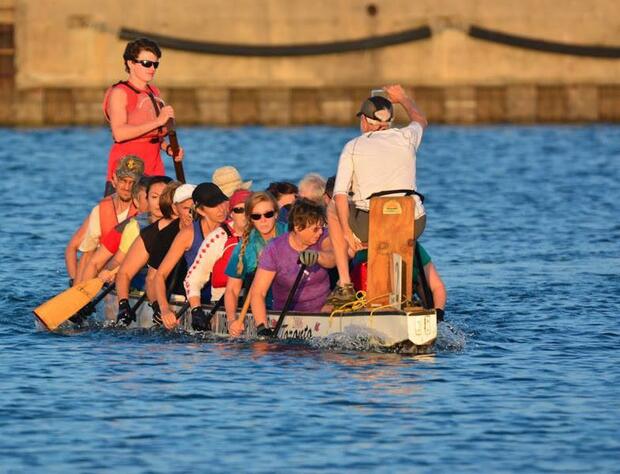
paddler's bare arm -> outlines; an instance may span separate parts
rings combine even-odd
[[[188,227],[181,230],[175,238],[169,250],[158,268],[154,278],[154,287],[164,323],[172,316],[176,322],[176,317],[170,309],[167,298],[166,280],[173,270],[179,261],[183,256],[184,252],[190,247],[193,239],[193,227]]]
[[[100,247],[96,250],[91,258],[88,263],[83,273],[83,279],[88,280],[93,278],[98,275],[112,256],[112,254],[104,245],[100,245]]]
[[[265,301],[269,289],[277,273],[260,268],[256,272],[254,280],[251,289],[251,308],[256,327],[260,326],[262,324],[267,326],[267,313]]]
[[[433,263],[429,262],[424,268],[428,283],[432,293],[435,308],[445,309],[445,306],[447,298],[446,288]]]
[[[410,120],[417,122],[424,128],[427,128],[428,122],[425,116],[418,108],[413,100],[409,97],[401,86],[397,84],[398,85],[388,85],[384,87],[389,99],[393,103],[399,103],[405,110]]]
[[[113,281],[116,273],[115,270],[120,267],[126,256],[125,252],[119,249],[113,257],[107,262],[102,270],[98,273],[97,277],[104,281],[109,283],[109,282]]]
[[[78,262],[77,255],[78,249],[86,233],[88,227],[89,215],[72,236],[65,250],[65,261],[68,275],[70,279],[74,280],[77,276],[77,270]]]
[[[322,241],[318,260],[318,264],[324,268],[332,268],[336,266],[336,262],[330,237],[328,236]]]
[[[227,282],[224,299],[226,313],[227,319],[229,325],[236,320],[237,317],[236,312],[238,304],[238,300],[243,284],[243,280],[238,278],[234,278],[229,276]]]
[[[148,254],[144,245],[142,238],[138,237],[131,246],[125,258],[122,263],[116,276],[116,291],[119,300],[128,299],[129,295],[130,281],[148,261]]]
[[[243,333],[245,326],[244,318],[238,318],[236,313],[238,305],[238,300],[243,284],[243,279],[235,278],[229,276],[227,282],[224,299],[227,318],[228,328],[229,334],[234,337],[238,337]],[[248,298],[247,293],[244,298]]]
[[[170,106],[166,106],[162,108],[158,117],[148,122],[138,125],[131,125],[127,123],[127,115],[126,111],[127,101],[127,93],[119,88],[114,88],[110,94],[109,111],[110,123],[113,137],[116,142],[121,142],[133,139],[141,136],[159,127],[165,126],[169,119],[174,117],[174,109]]]
[[[348,245],[348,248],[355,252],[363,248],[363,245],[357,236],[355,236],[349,224],[349,211],[348,196],[344,194],[336,194],[333,199],[334,199],[335,206],[338,217],[344,236],[344,238]]]

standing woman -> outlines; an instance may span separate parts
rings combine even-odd
[[[172,156],[172,148],[164,139],[168,132],[166,125],[169,119],[174,119],[174,111],[171,105],[166,106],[160,96],[159,89],[150,84],[159,65],[161,51],[157,43],[146,38],[139,38],[127,44],[123,57],[128,78],[113,85],[106,92],[103,103],[104,114],[110,125],[114,142],[110,150],[106,182],[105,195],[112,193],[110,185],[112,175],[121,157],[130,154],[139,156],[145,163],[145,176],[165,175],[165,170],[160,155],[161,150]],[[181,161],[184,153],[181,148],[174,160]]]
[[[236,319],[236,312],[240,293],[245,281],[249,280],[256,269],[260,254],[267,243],[273,238],[286,232],[288,228],[286,224],[278,221],[278,204],[274,196],[268,192],[256,192],[249,197],[245,203],[246,227],[241,241],[233,251],[226,269],[226,274],[228,278],[225,294],[225,303],[229,332],[233,337],[238,337],[244,331],[244,322]]]

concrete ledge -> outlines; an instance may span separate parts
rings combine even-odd
[[[554,85],[519,85],[497,86],[484,85],[474,86],[426,87],[408,89],[431,123],[473,124],[478,123],[561,123],[608,121],[620,121],[620,85],[594,85],[590,84]],[[174,106],[178,123],[184,125],[240,125],[257,124],[275,126],[314,124],[353,125],[357,123],[355,114],[372,87],[322,88],[162,88],[162,95],[166,102]],[[104,90],[100,88],[38,88],[20,91],[0,90],[0,122],[4,125],[100,125],[105,123],[101,108]],[[396,122],[406,121],[406,116],[400,107],[396,107]]]

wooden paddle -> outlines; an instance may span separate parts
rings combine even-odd
[[[170,144],[172,151],[173,155],[173,161],[177,180],[181,182],[181,183],[185,183],[186,181],[184,173],[182,161],[178,161],[174,160],[175,157],[178,156],[180,147],[178,141],[177,135],[175,129],[175,123],[174,119],[170,119],[167,124],[168,133]]]
[[[33,310],[35,315],[48,330],[52,331],[81,310],[91,302],[94,306],[114,288],[113,284],[107,286],[105,290],[98,296],[96,296],[104,285],[104,281],[98,278],[93,278],[68,289],[57,295]]]
[[[307,267],[305,264],[301,264],[301,266],[294,283],[290,291],[284,306],[281,312],[275,328],[273,332],[273,337],[278,337],[278,334],[282,326],[284,319],[292,304],[293,298],[301,281],[303,274]]]
[[[62,292],[33,310],[35,315],[48,330],[52,331],[91,302],[94,306],[116,287],[114,283],[107,285],[105,290],[98,297],[97,294],[106,283],[101,278],[93,278],[72,287]],[[112,271],[112,276],[118,272],[119,266]]]

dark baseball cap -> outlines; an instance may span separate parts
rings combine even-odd
[[[388,122],[392,120],[393,116],[393,105],[389,100],[381,96],[375,96],[367,98],[363,103],[357,115],[359,117],[363,115],[371,119],[383,122]],[[380,112],[384,110],[389,113]]]
[[[195,205],[203,205],[207,207],[215,207],[229,199],[216,184],[209,182],[198,184],[191,195]]]

